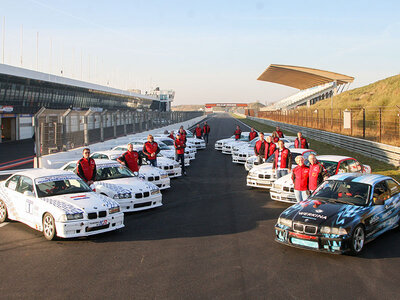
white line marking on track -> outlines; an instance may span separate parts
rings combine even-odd
[[[7,222],[0,224],[0,228],[5,226],[9,224],[10,223]]]

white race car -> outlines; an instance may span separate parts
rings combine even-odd
[[[371,167],[367,165],[363,165],[355,159],[351,157],[335,155],[319,155],[321,156],[316,156],[317,160],[322,164],[327,171],[329,176],[332,176],[341,173],[364,173],[371,174]],[[290,174],[282,177],[275,181],[270,191],[271,199],[277,201],[293,203],[297,203],[294,193],[294,187],[292,179]],[[308,160],[306,160],[304,164],[309,165]]]
[[[186,131],[187,135],[186,133],[187,145],[189,145],[194,147],[198,150],[201,150],[206,148],[206,144],[204,140],[202,139],[198,139],[194,137],[191,131],[187,130]],[[179,129],[175,130],[173,130],[175,135],[178,133]]]
[[[216,141],[215,145],[215,149],[222,152],[224,143],[228,142],[235,141],[235,136],[233,135],[229,138],[221,139]],[[240,141],[241,140],[244,141],[248,141],[249,136],[249,132],[242,132]]]
[[[268,158],[266,162],[260,165],[254,166],[249,172],[247,176],[247,186],[261,188],[269,189],[277,178],[276,177],[276,172],[273,171],[272,166],[272,162],[274,157],[273,155]],[[309,149],[291,149],[292,159],[292,170],[296,166],[295,159],[298,155],[302,155],[307,161],[309,155],[312,154],[316,155],[316,151]]]
[[[70,172],[56,169],[32,169],[27,171],[17,172],[4,181],[0,183],[0,223],[4,222],[7,218],[21,222],[43,233],[46,239],[51,240],[56,237],[69,238],[87,236],[114,230],[124,227],[124,216],[120,209],[118,202],[102,195],[97,194],[76,175]]]
[[[162,196],[158,187],[154,184],[146,181],[137,176],[127,168],[115,161],[103,159],[96,159],[96,180],[91,187],[97,193],[111,198],[119,202],[122,212],[129,212],[143,210],[161,206],[162,204]],[[62,167],[63,170],[76,171],[76,161],[67,164]]]
[[[191,160],[193,160],[195,159],[195,155],[197,152],[197,151],[196,147],[187,142],[186,144],[185,153],[185,157],[187,157]],[[165,138],[155,138],[155,140],[157,143],[161,142],[165,144],[174,154],[175,152],[174,140],[168,137],[163,137]]]

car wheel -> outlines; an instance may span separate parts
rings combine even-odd
[[[7,209],[6,205],[3,200],[0,199],[0,223],[6,222],[5,221],[7,218]]]
[[[53,217],[50,213],[46,213],[43,218],[43,233],[46,239],[48,240],[52,240],[55,238],[56,234],[56,229],[55,222]]]
[[[362,250],[364,246],[365,242],[365,233],[364,229],[362,225],[358,225],[353,231],[352,237],[351,240],[351,247],[350,245],[352,255],[358,255]]]

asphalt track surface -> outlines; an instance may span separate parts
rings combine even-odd
[[[227,115],[220,115],[210,119],[211,132],[209,148],[199,152],[188,170],[188,177],[172,180],[172,188],[163,194],[164,206],[150,211],[128,214],[125,218],[126,227],[122,230],[88,238],[49,242],[38,232],[20,223],[12,222],[0,228],[0,298],[59,299],[71,298],[154,299],[324,299],[397,299],[400,291],[400,233],[396,231],[389,232],[367,245],[363,253],[358,257],[326,254],[287,247],[274,241],[274,224],[279,215],[288,205],[271,201],[266,191],[247,188],[245,184],[246,173],[243,166],[230,163],[232,158],[214,150],[214,142],[218,139],[230,136],[238,122]]]

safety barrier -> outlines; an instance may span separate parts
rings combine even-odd
[[[337,146],[378,160],[384,162],[391,164],[397,167],[400,167],[400,147],[398,147],[380,143],[362,139],[325,131],[311,128],[288,124],[270,120],[247,116],[248,119],[262,123],[273,127],[278,126],[282,129],[290,131],[295,133],[301,131],[306,137]]]

